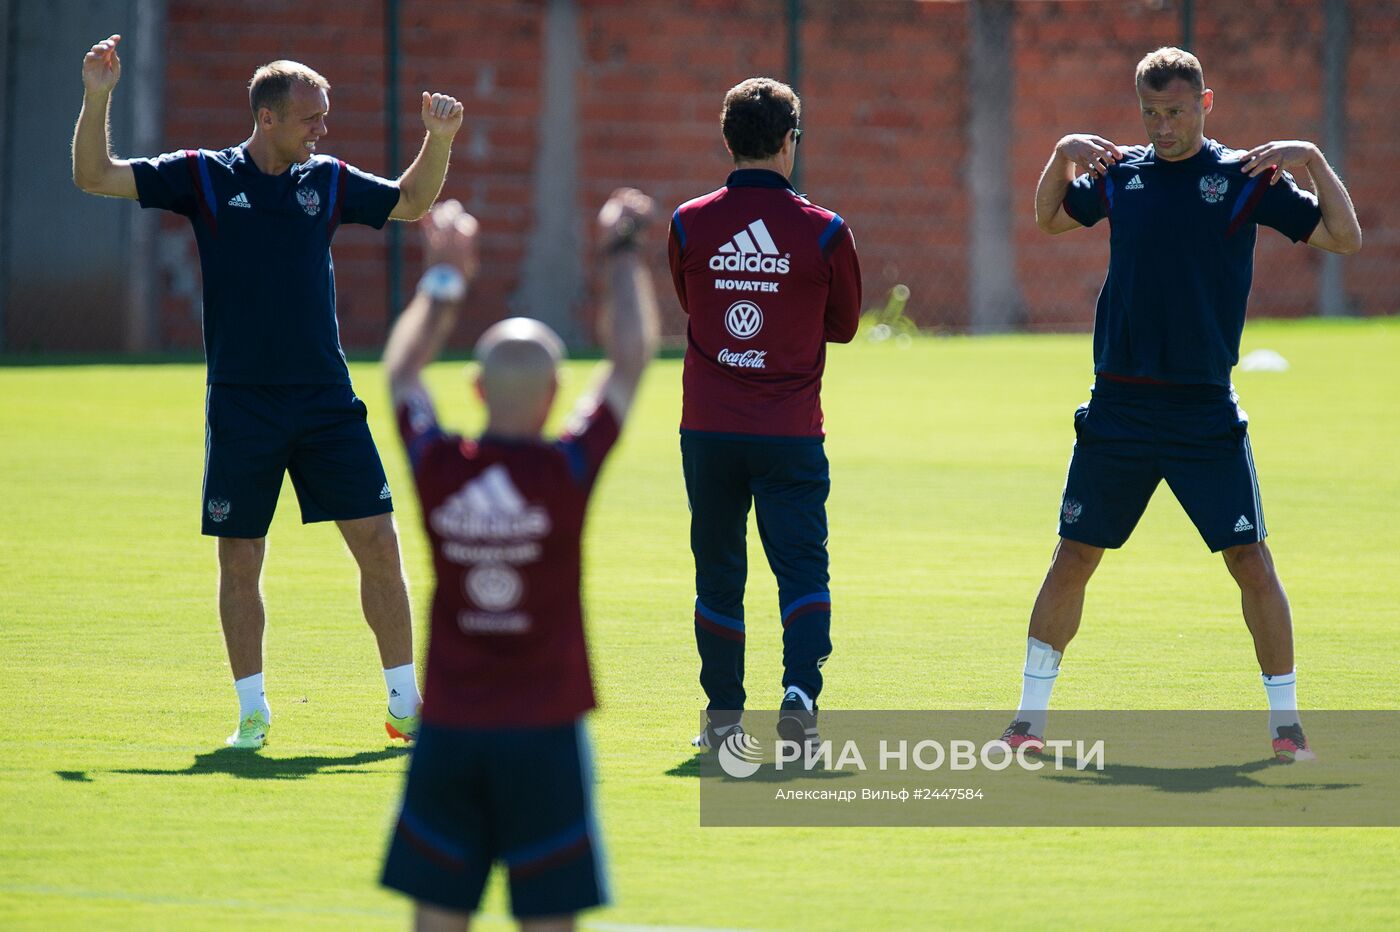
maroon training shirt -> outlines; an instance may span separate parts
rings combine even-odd
[[[841,217],[798,196],[783,175],[769,170],[744,169],[731,172],[723,188],[683,204],[673,215],[669,240],[670,268],[680,302],[689,317],[687,353],[684,360],[682,430],[779,437],[819,437],[824,434],[819,395],[827,342],[849,343],[857,331],[861,301],[860,271],[852,234]]]
[[[503,440],[486,435],[475,441],[441,431],[429,398],[420,395],[398,406],[398,423],[410,460],[433,553],[436,580],[425,682],[423,720],[434,725],[481,728],[552,726],[572,722],[595,705],[584,635],[580,593],[580,541],[587,503],[600,467],[619,434],[619,423],[605,402],[555,442]]]

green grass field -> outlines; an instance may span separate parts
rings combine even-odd
[[[255,758],[220,750],[236,711],[215,610],[215,548],[199,534],[203,388],[202,366],[34,366],[0,370],[0,692],[10,710],[0,728],[0,928],[403,928],[409,906],[375,884],[407,758],[382,741],[383,686],[371,637],[359,614],[354,565],[331,526],[301,527],[289,485],[272,532],[264,583],[269,612],[268,694],[277,718],[271,745]],[[591,928],[1239,927],[1255,923],[1373,929],[1400,924],[1400,829],[701,829],[687,743],[701,707],[690,617],[693,595],[678,452],[679,362],[658,361],[594,501],[587,546],[588,630],[603,709],[592,718],[616,906],[587,915]],[[822,704],[830,708],[1012,709],[1018,697],[1026,617],[1051,549],[1075,406],[1088,395],[1088,336],[921,339],[908,348],[864,344],[831,349],[825,393],[833,483],[830,512],[836,647]],[[1293,363],[1290,372],[1236,374],[1254,438],[1273,550],[1294,605],[1304,708],[1400,708],[1395,661],[1400,619],[1400,320],[1249,325],[1244,349],[1275,348]],[[1265,701],[1232,581],[1163,488],[1126,549],[1105,559],[1055,695],[1058,708],[1262,708]],[[354,367],[398,496],[405,556],[416,608],[427,605],[430,564],[376,366]],[[777,704],[780,649],[775,589],[753,534],[748,685],[755,706]],[[479,425],[454,364],[431,370],[444,419],[467,429]],[[488,928],[506,921],[504,892],[494,885],[482,910]],[[585,384],[587,363],[568,368],[570,394]]]

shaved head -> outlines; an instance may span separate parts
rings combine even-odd
[[[493,422],[514,426],[538,420],[541,427],[552,402],[557,384],[557,368],[565,354],[563,342],[553,330],[543,323],[529,318],[518,317],[501,321],[490,327],[477,342],[474,354],[480,369],[478,385]]]

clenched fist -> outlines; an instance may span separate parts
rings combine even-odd
[[[82,74],[85,91],[92,93],[110,92],[119,80],[121,73],[121,62],[115,50],[122,36],[114,34],[94,45],[85,56],[83,62]]]
[[[423,91],[422,96],[422,119],[427,132],[434,135],[445,134],[450,138],[456,134],[462,125],[465,107],[455,98],[447,95]]]
[[[637,189],[629,188],[620,188],[615,190],[599,212],[597,222],[603,253],[613,253],[634,245],[655,216],[655,209],[652,199]]]

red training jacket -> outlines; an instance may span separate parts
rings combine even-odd
[[[842,217],[799,196],[781,173],[743,168],[730,174],[724,187],[680,206],[673,215],[668,245],[670,268],[679,300],[689,318],[687,351],[684,359],[682,430],[774,437],[823,437],[820,391],[827,342],[849,343],[857,331],[861,302],[861,278],[853,237]]]

